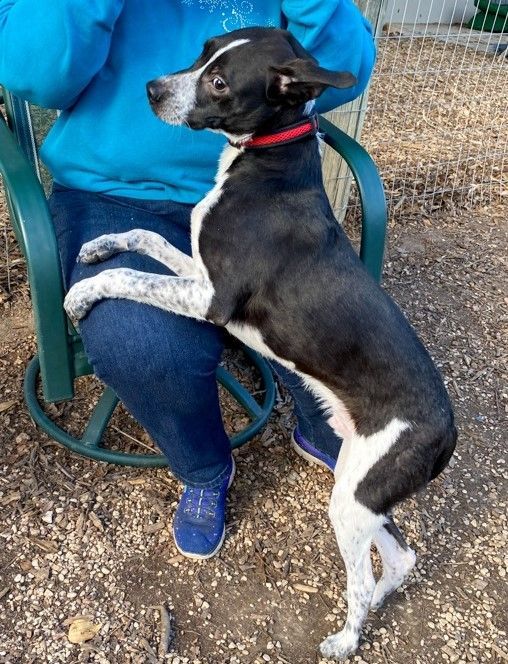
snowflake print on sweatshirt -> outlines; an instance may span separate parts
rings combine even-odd
[[[216,13],[220,14],[220,21],[225,32],[230,32],[237,29],[258,25],[276,25],[271,21],[266,22],[255,10],[254,3],[247,0],[181,0],[183,5],[192,6],[197,6],[202,10],[211,13]]]

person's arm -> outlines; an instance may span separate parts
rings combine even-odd
[[[113,27],[125,0],[0,0],[0,83],[19,96],[42,106],[61,109],[68,107],[102,67],[108,55]]]
[[[321,113],[328,111],[359,96],[367,86],[375,62],[375,48],[370,25],[351,0],[282,0],[282,11],[287,20],[287,28],[318,61],[321,66],[334,71],[348,71],[355,75],[358,82],[354,87],[340,90],[329,88],[316,102],[316,110]]]

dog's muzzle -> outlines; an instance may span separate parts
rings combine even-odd
[[[146,88],[149,101],[153,111],[160,119],[169,124],[174,125],[180,125],[186,123],[189,113],[193,110],[196,100],[196,89],[201,71],[192,71],[179,74],[170,75],[161,77],[148,82]]]

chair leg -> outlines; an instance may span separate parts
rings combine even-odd
[[[37,380],[40,369],[38,357],[36,355],[30,362],[26,371],[24,383],[24,396],[29,411],[36,424],[51,437],[79,455],[97,460],[120,465],[138,467],[167,467],[167,461],[163,454],[135,454],[112,450],[101,446],[102,437],[118,402],[118,398],[111,389],[106,388],[97,403],[81,438],[76,438],[57,425],[43,410],[37,396]],[[258,355],[249,349],[245,348],[246,353],[261,375],[265,392],[263,404],[259,405],[247,390],[234,377],[221,367],[217,370],[217,378],[247,412],[252,420],[250,424],[230,439],[232,448],[238,447],[248,441],[263,427],[271,413],[275,398],[275,385],[269,365]]]
[[[85,430],[81,438],[83,444],[90,447],[99,447],[105,430],[114,411],[119,401],[114,391],[106,387],[92,413]]]
[[[245,387],[240,384],[231,374],[220,366],[217,371],[217,379],[244,408],[253,420],[245,429],[231,437],[231,445],[233,449],[239,447],[251,439],[266,423],[273,409],[275,398],[275,385],[271,369],[266,361],[254,351],[247,347],[242,347],[245,353],[260,373],[262,379],[265,392],[263,404],[259,405]]]

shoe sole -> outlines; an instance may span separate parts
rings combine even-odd
[[[220,541],[215,549],[211,552],[207,554],[198,554],[187,552],[181,549],[178,545],[176,541],[174,530],[173,531],[173,537],[175,545],[179,553],[187,558],[195,560],[205,560],[210,558],[216,555],[221,548],[224,542],[225,538],[226,530],[225,525],[223,531]],[[232,471],[228,484],[228,489],[229,489],[234,479],[236,472],[236,465],[233,457],[232,460],[233,462]]]
[[[332,473],[334,472],[325,462],[315,457],[301,447],[296,440],[293,432],[291,436],[291,445],[295,452],[304,459],[311,464],[319,466],[327,470]]]

